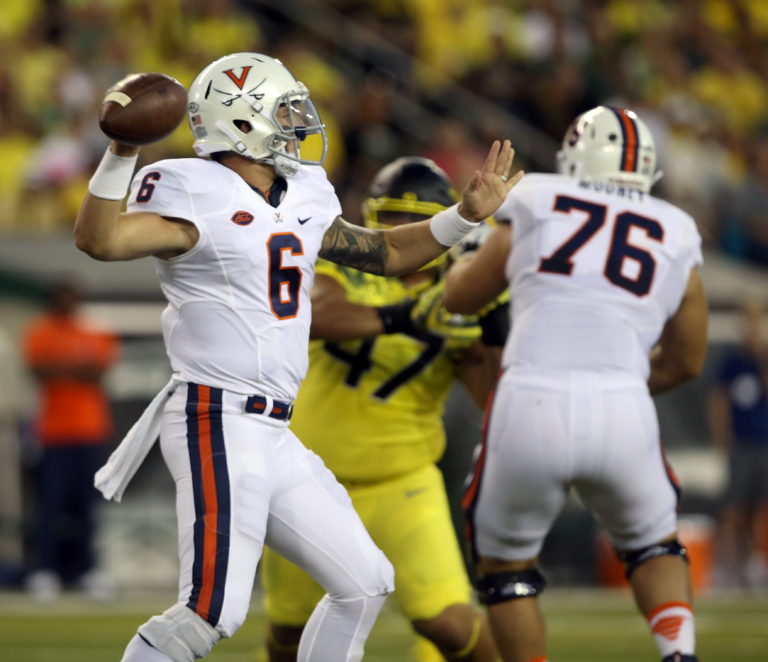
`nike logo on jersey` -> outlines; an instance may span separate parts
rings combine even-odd
[[[421,487],[419,488],[408,490],[406,490],[404,494],[408,498],[415,496],[426,491],[428,489],[425,487]]]
[[[298,223],[301,225],[302,225],[308,222],[312,217],[311,216],[303,219],[299,217],[298,219]]]

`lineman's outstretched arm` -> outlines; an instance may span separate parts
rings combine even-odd
[[[505,265],[511,246],[511,228],[509,223],[501,223],[494,228],[491,235],[471,257],[459,260],[452,266],[447,275],[443,303],[446,309],[452,313],[471,314],[476,313],[499,297],[507,287],[505,272]]]
[[[510,175],[514,153],[509,141],[494,141],[483,166],[464,189],[461,203],[426,221],[411,223],[386,230],[373,230],[350,224],[338,216],[324,236],[319,256],[334,262],[379,275],[396,276],[412,273],[456,243],[478,223],[493,214],[503,202],[511,189],[524,176],[522,171]]]
[[[160,257],[172,257],[191,249],[198,240],[198,232],[194,225],[181,219],[169,219],[153,213],[121,213],[122,204],[131,180],[139,148],[119,143],[113,141],[89,187],[82,203],[75,222],[75,245],[95,259],[108,261],[133,259],[153,255]],[[99,177],[103,178],[94,187],[94,181]]]
[[[701,373],[706,355],[707,339],[708,307],[698,269],[693,268],[680,306],[675,314],[667,321],[659,341],[651,356],[651,369],[648,384],[651,393],[656,394],[666,391],[697,376]]]

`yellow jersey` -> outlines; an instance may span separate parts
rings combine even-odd
[[[442,422],[444,404],[456,372],[456,364],[467,342],[445,340],[437,336],[429,336],[423,339],[401,334],[388,334],[369,339],[335,342],[312,340],[309,350],[310,366],[295,403],[291,427],[304,444],[322,457],[328,467],[340,481],[349,485],[380,482],[404,475],[437,461],[445,449],[445,435]],[[398,279],[376,276],[320,260],[316,272],[334,278],[345,290],[349,301],[363,305],[376,306],[396,304],[408,298],[414,298],[431,283],[411,289]]]

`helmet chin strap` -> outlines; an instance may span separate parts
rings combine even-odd
[[[272,158],[263,160],[273,165],[277,174],[285,178],[289,178],[296,174],[299,168],[299,162],[286,156],[279,154],[274,154]]]
[[[288,178],[296,174],[299,168],[299,162],[281,154],[273,152],[273,156],[268,158],[261,159],[257,159],[274,167],[277,174],[283,177]],[[216,128],[226,135],[232,144],[233,151],[243,156],[249,156],[247,147],[244,142],[240,140],[233,130],[222,121],[217,120],[215,124]]]
[[[215,121],[215,127],[223,133],[230,141],[232,145],[232,150],[241,155],[247,155],[246,153],[248,149],[244,142],[240,140],[238,136],[232,131],[230,127],[220,120]]]
[[[272,164],[278,175],[287,178],[294,176],[297,172],[301,163],[298,158],[292,158],[283,152],[276,149],[277,146],[282,145],[287,146],[287,141],[276,136],[268,147],[272,155],[264,161]]]

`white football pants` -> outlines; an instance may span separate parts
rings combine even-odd
[[[476,459],[475,469],[467,483],[464,504],[474,547],[478,555],[513,561],[536,557],[553,522],[561,510],[571,487],[607,530],[617,549],[632,550],[653,544],[676,532],[676,485],[661,452],[655,407],[642,378],[611,377],[589,372],[564,372],[558,380],[537,379],[533,376],[522,376],[509,369],[501,378],[492,403],[486,438]]]
[[[299,649],[299,662],[352,662],[362,659],[364,642],[387,595],[394,590],[394,568],[369,537],[346,492],[316,454],[306,449],[284,423],[258,414],[244,413],[246,396],[194,384],[181,384],[165,407],[161,435],[161,451],[176,485],[180,564],[179,601],[228,638],[243,624],[249,607],[257,565],[265,543],[310,574],[327,592],[308,622]]]

